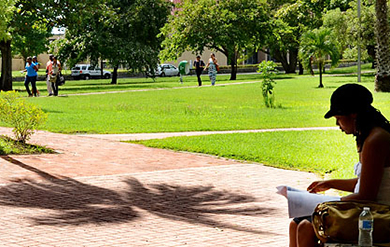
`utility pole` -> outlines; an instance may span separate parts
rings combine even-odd
[[[358,6],[357,6],[358,24],[358,59],[357,72],[358,76],[357,81],[360,82],[361,82],[361,0],[358,0],[357,2]]]

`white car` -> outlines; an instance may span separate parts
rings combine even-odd
[[[90,64],[79,64],[75,65],[71,70],[71,76],[76,79],[80,78],[82,79],[89,80],[89,79],[94,77],[96,78],[100,78],[101,76],[101,69],[98,67],[91,66]],[[103,78],[108,79],[111,77],[111,72],[109,71],[103,70]]]
[[[158,66],[156,71],[156,75],[163,77],[166,76],[178,76],[179,74],[179,69],[173,65],[171,64],[162,64]]]

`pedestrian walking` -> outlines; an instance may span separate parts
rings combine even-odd
[[[59,83],[59,78],[61,70],[61,63],[58,61],[56,56],[54,56],[51,64],[48,69],[49,69],[49,75],[50,79],[51,87],[53,90],[53,94],[54,96],[58,96],[58,92],[59,88],[58,89]]]
[[[49,70],[49,66],[50,68],[53,62],[53,59],[54,55],[50,54],[49,55],[49,60],[46,64],[46,82],[47,86],[48,96],[52,96],[53,94],[53,90],[51,86]]]
[[[33,56],[32,58],[32,62],[38,69],[39,71],[40,65],[40,64],[38,60],[37,61],[37,56]],[[37,87],[37,96],[40,96],[40,93]],[[36,80],[37,82],[38,80],[38,75],[37,73]]]
[[[213,86],[215,85],[217,72],[219,67],[218,62],[216,58],[214,53],[211,53],[210,58],[204,70],[208,69],[208,73],[211,83],[212,87]]]
[[[37,90],[36,85],[37,73],[38,69],[36,65],[32,62],[32,58],[28,56],[25,68],[25,70],[27,73],[26,77],[25,78],[25,82],[24,84],[29,97],[36,96],[37,96]],[[29,86],[30,82],[32,87],[32,92],[30,91]]]
[[[193,65],[194,65],[198,81],[198,86],[202,86],[202,84],[201,75],[204,69],[205,64],[199,55],[198,55],[195,60]]]

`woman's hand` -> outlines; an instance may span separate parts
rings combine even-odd
[[[316,181],[309,185],[309,187],[307,189],[308,192],[312,193],[316,193],[325,191],[330,189],[331,188],[329,182],[330,181]]]

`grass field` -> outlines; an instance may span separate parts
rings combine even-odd
[[[179,87],[198,86],[196,76],[185,76],[183,84],[180,84],[179,77],[158,77],[154,79],[150,78],[118,78],[118,84],[110,84],[112,79],[102,79],[80,80],[68,80],[64,85],[60,87],[60,94],[72,94],[100,92],[114,91],[137,90],[169,88]],[[239,81],[242,82],[247,81],[260,80],[259,75],[254,74],[252,75],[241,75]],[[13,89],[21,92],[27,94],[25,91],[24,82],[22,81],[15,81],[13,84]],[[229,81],[230,75],[218,75],[218,83],[222,84],[238,82],[236,81]],[[45,95],[47,94],[45,81],[37,81],[37,88]],[[202,76],[204,85],[211,85],[207,75]],[[280,75],[281,78],[286,77],[285,75]]]
[[[358,154],[356,150],[353,137],[344,134],[338,130],[328,130],[326,131],[314,130],[308,131],[288,131],[276,132],[254,133],[198,136],[190,137],[175,137],[158,140],[137,141],[137,142],[150,147],[161,148],[183,151],[202,153],[239,160],[258,162],[271,166],[281,168],[314,172],[318,174],[324,175],[330,172],[332,177],[339,177],[347,178],[353,176],[353,164],[358,161]]]
[[[264,107],[261,95],[260,82],[247,84],[211,87],[182,88],[166,90],[138,91],[110,94],[85,95],[62,97],[51,97],[29,98],[28,100],[42,107],[44,111],[49,113],[48,121],[42,128],[50,131],[66,133],[121,133],[166,132],[249,129],[303,127],[334,126],[334,120],[325,120],[323,116],[329,105],[329,98],[334,89],[344,83],[357,81],[355,77],[339,77],[333,76],[324,78],[325,89],[317,89],[317,79],[310,76],[296,76],[277,80],[275,91],[276,103],[281,104],[281,108],[271,109]],[[390,104],[387,94],[375,93],[375,105],[385,113],[390,116]],[[373,89],[373,78],[368,76],[362,76],[363,84]],[[250,80],[255,75],[250,75]]]
[[[186,77],[183,86],[178,81],[178,77],[152,79],[148,78],[134,78],[120,79],[118,85],[111,85],[108,80],[68,81],[60,92],[65,97],[48,97],[28,98],[27,100],[41,106],[43,110],[49,114],[47,123],[41,128],[48,131],[67,133],[121,133],[164,132],[221,130],[335,126],[334,120],[326,120],[322,117],[329,107],[329,98],[334,89],[343,84],[356,82],[356,76],[337,76],[333,70],[322,79],[326,88],[318,89],[318,76],[281,75],[276,79],[275,94],[276,103],[282,107],[274,109],[265,108],[261,95],[261,78],[259,74],[239,75],[237,82],[251,82],[251,83],[209,87],[197,87],[196,77],[192,76]],[[143,142],[144,144],[157,147],[206,153],[232,158],[258,162],[278,167],[311,171],[321,174],[332,172],[332,176],[347,177],[351,175],[351,163],[356,161],[357,155],[355,151],[353,138],[346,136],[339,131],[307,131],[303,132],[280,132],[249,134],[215,135],[210,136],[173,138]],[[387,93],[374,93],[374,105],[382,111],[385,116],[390,116],[390,99]],[[374,78],[372,73],[362,75],[362,84],[373,91]],[[230,83],[228,75],[218,75],[217,84]],[[76,95],[74,94],[92,92],[123,91],[119,93]],[[355,71],[350,68],[343,68],[341,73],[351,73]],[[204,84],[209,85],[208,77],[203,76]],[[22,83],[15,83],[14,87],[23,88]],[[44,82],[40,82],[39,88],[45,88]],[[185,86],[195,86],[189,89]]]

